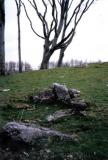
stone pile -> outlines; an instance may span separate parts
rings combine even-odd
[[[40,92],[35,95],[31,96],[30,98],[35,104],[39,103],[43,104],[47,103],[48,104],[55,104],[59,103],[63,104],[69,108],[72,110],[70,111],[76,113],[74,114],[79,114],[86,109],[87,105],[87,104],[84,100],[80,98],[80,91],[75,89],[68,89],[66,85],[62,85],[57,83],[53,83],[53,84],[50,89],[45,90]]]

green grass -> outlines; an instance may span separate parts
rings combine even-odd
[[[22,121],[26,120],[33,121],[35,120],[43,126],[49,127],[69,134],[76,133],[79,137],[77,142],[67,142],[63,141],[53,140],[48,144],[47,148],[50,148],[55,157],[58,156],[58,159],[62,159],[67,157],[71,155],[70,159],[77,160],[83,159],[84,160],[108,160],[108,85],[108,63],[103,63],[101,64],[92,64],[85,68],[68,68],[52,69],[48,70],[40,71],[27,72],[22,74],[15,74],[4,77],[0,77],[0,89],[4,88],[8,88],[11,90],[7,92],[0,91],[0,126],[3,126],[7,121],[11,121],[13,120],[18,121]],[[66,84],[68,87],[75,88],[81,91],[81,97],[87,101],[91,103],[87,110],[87,117],[74,116],[66,118],[60,119],[57,123],[49,124],[45,121],[46,116],[50,114],[55,112],[55,111],[63,108],[63,106],[51,105],[53,106],[45,105],[37,105],[31,104],[28,100],[28,96],[51,86],[53,82],[64,84]],[[32,110],[22,109],[16,109],[15,107],[17,103],[27,103],[32,106]]]

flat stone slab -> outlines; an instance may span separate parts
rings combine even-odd
[[[31,145],[36,144],[36,140],[42,138],[55,137],[59,137],[61,139],[66,139],[75,140],[77,136],[74,134],[72,135],[64,134],[58,131],[43,127],[34,125],[34,124],[29,125],[29,124],[14,122],[10,122],[8,123],[3,127],[2,132],[2,137],[4,137],[4,139],[8,137],[9,140],[10,138],[12,142],[16,142],[17,145],[17,142],[24,143]]]
[[[78,114],[79,112],[77,113],[77,111],[75,111],[72,109],[66,109],[62,110],[59,110],[54,113],[47,116],[46,118],[47,122],[55,122],[65,117],[68,117],[73,115]],[[81,113],[80,111],[80,114],[80,115],[85,116],[87,116],[86,111],[82,111]]]
[[[71,116],[72,115],[71,111],[73,110],[71,109],[64,109],[66,110],[61,110],[57,111],[53,114],[52,115],[48,115],[46,119],[48,122],[53,122],[60,119],[64,117]]]

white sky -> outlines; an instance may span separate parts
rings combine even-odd
[[[69,61],[72,59],[76,59],[86,61],[97,61],[99,60],[104,61],[108,61],[108,0],[98,0],[96,4],[91,6],[91,7],[87,13],[86,11],[86,13],[80,22],[77,28],[75,37],[74,37],[73,41],[68,48],[65,53],[64,61]],[[43,47],[43,40],[42,40],[34,35],[34,34],[31,30],[28,20],[25,17],[24,13],[22,12],[21,32],[22,44],[22,60],[28,62],[35,68],[37,68],[40,64],[42,59]],[[16,12],[16,8],[14,0],[6,0],[6,26],[5,31],[6,45],[5,43],[6,49],[6,61],[18,61],[17,46],[17,29]],[[58,53],[56,52],[52,58],[55,62],[58,58]],[[40,26],[38,24],[38,30]]]

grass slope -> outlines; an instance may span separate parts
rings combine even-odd
[[[1,127],[5,122],[14,120],[21,121],[27,120],[32,121],[37,120],[41,125],[50,127],[61,131],[70,134],[74,133],[78,134],[79,138],[78,142],[53,141],[49,143],[48,148],[59,157],[54,159],[66,159],[81,160],[79,159],[88,160],[108,160],[108,63],[104,63],[100,64],[92,64],[85,68],[70,68],[52,69],[48,70],[40,71],[27,72],[22,74],[15,74],[4,77],[0,77],[0,125]],[[38,91],[49,87],[53,82],[64,84],[66,84],[68,87],[75,88],[81,91],[81,97],[85,99],[92,105],[87,109],[87,117],[73,116],[68,118],[64,118],[56,123],[52,124],[46,123],[45,118],[48,115],[64,107],[55,105],[50,106],[46,105],[38,105],[30,104],[28,100],[28,95],[34,94]],[[17,104],[21,104],[26,103],[32,106],[33,110],[21,109],[16,109]],[[10,91],[6,92],[1,91],[4,87],[10,89]]]

